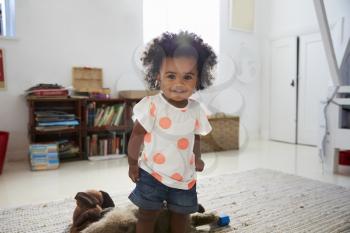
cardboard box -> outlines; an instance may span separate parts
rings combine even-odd
[[[92,92],[103,93],[103,75],[102,70],[101,68],[81,67],[73,67],[72,72],[72,80],[73,86],[76,91],[83,92]]]

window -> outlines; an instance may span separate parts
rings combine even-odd
[[[12,37],[15,36],[15,10],[15,0],[0,0],[0,36]]]
[[[219,51],[219,14],[220,0],[143,0],[143,33],[144,43],[148,43],[152,39],[157,36],[166,31],[177,33],[180,30],[185,30],[196,33],[198,35],[207,43],[212,46],[216,53]]]

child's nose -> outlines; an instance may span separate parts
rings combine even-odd
[[[178,77],[177,79],[176,77],[176,81],[175,84],[182,85],[184,84],[183,79],[182,77]]]

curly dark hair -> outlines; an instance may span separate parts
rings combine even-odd
[[[196,90],[202,90],[211,85],[214,78],[212,72],[213,69],[217,63],[217,57],[212,48],[201,39],[198,35],[185,31],[181,31],[177,34],[168,32],[163,33],[159,38],[153,39],[144,53],[141,60],[146,70],[146,75],[145,79],[148,84],[150,89],[159,89],[159,85],[157,85],[156,79],[161,67],[163,60],[168,57],[182,57],[180,56],[192,57],[197,60],[198,80]]]

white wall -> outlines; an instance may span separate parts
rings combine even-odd
[[[51,83],[58,83],[65,86],[71,85],[71,67],[76,66],[90,66],[103,68],[104,74],[104,86],[112,88],[113,93],[118,89],[143,89],[142,77],[135,68],[133,53],[136,47],[140,47],[142,43],[142,1],[135,1],[121,0],[117,1],[109,0],[94,1],[90,0],[61,1],[47,0],[16,0],[16,25],[17,39],[13,40],[0,39],[0,47],[5,48],[5,68],[7,83],[7,90],[0,92],[0,130],[10,131],[10,142],[8,154],[8,159],[12,160],[25,158],[28,144],[27,135],[27,124],[28,118],[27,108],[23,94],[24,90],[40,82]],[[260,120],[262,116],[261,99],[261,68],[265,64],[261,51],[262,44],[266,43],[268,8],[265,1],[256,1],[256,32],[249,33],[241,32],[229,29],[229,0],[222,0],[220,8],[220,63],[219,74],[214,88],[201,94],[208,104],[219,110],[234,113],[239,113],[250,138],[259,137],[260,129]],[[252,67],[247,67],[253,60],[255,75],[253,79],[249,80],[249,71]],[[229,85],[219,86],[228,80]],[[244,72],[234,72],[243,67]]]
[[[0,92],[0,130],[10,131],[10,140],[7,157],[11,160],[26,158],[27,147],[28,143],[27,136],[27,125],[28,117],[27,108],[23,94],[26,89],[41,82],[48,83],[56,83],[66,86],[71,86],[71,70],[73,66],[90,66],[103,68],[104,76],[104,86],[111,88],[113,92],[120,88],[127,88],[138,89],[143,87],[142,83],[135,70],[132,57],[135,48],[142,44],[142,1],[115,0],[103,0],[99,1],[85,0],[62,0],[58,1],[52,0],[16,0],[16,40],[10,40],[0,39],[0,46],[5,52],[5,72],[7,89]]]
[[[260,65],[261,61],[260,56],[260,47],[259,36],[261,32],[260,29],[262,27],[260,10],[257,10],[262,7],[262,1],[256,1],[256,28],[255,32],[245,32],[229,29],[229,0],[222,0],[220,8],[220,53],[218,75],[214,87],[203,93],[205,99],[209,106],[228,113],[235,113],[240,115],[241,126],[246,128],[249,138],[255,138],[259,137],[260,125]],[[256,75],[252,78],[248,78],[249,72],[251,68],[256,69]],[[254,67],[250,67],[250,63],[254,63]],[[243,73],[240,73],[240,68],[242,68]]]
[[[261,10],[269,17],[263,18],[265,25],[271,25],[263,30],[261,43],[263,67],[262,65],[262,82],[261,89],[262,87],[261,98],[262,113],[261,122],[261,133],[263,138],[268,138],[269,136],[269,94],[269,82],[270,66],[271,64],[270,59],[271,41],[276,39],[283,38],[290,36],[295,36],[319,32],[319,28],[315,11],[314,9],[313,0],[264,0],[265,7]]]

